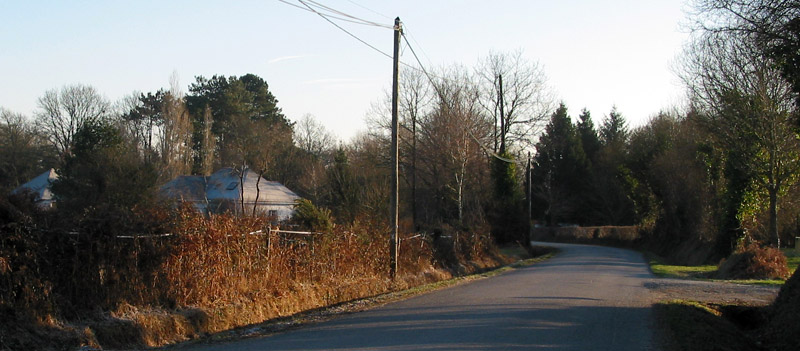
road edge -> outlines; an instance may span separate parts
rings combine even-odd
[[[547,260],[555,256],[561,251],[557,248],[548,246],[539,246],[546,249],[547,253],[542,255],[521,260],[486,271],[453,278],[402,290],[389,292],[370,297],[362,298],[298,313],[290,316],[282,317],[259,323],[229,330],[176,344],[164,346],[153,350],[180,350],[203,344],[219,344],[257,337],[267,337],[324,322],[343,316],[370,310],[392,303],[418,296],[505,274],[519,268],[527,267]]]

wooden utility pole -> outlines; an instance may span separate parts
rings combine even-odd
[[[505,154],[506,148],[506,130],[507,126],[505,125],[504,106],[504,99],[503,86],[502,75],[498,75],[499,87],[499,98],[500,120],[500,154],[505,157],[504,152]]]
[[[417,199],[416,195],[417,183],[416,162],[417,150],[416,127],[416,112],[413,112],[411,117],[412,117],[412,183],[412,190],[411,188],[412,196],[411,195],[412,203],[412,227],[415,233],[418,231],[417,222],[417,208],[416,203]]]
[[[392,175],[390,200],[391,218],[391,224],[392,230],[390,246],[390,275],[392,279],[395,279],[398,269],[399,241],[398,231],[399,211],[399,198],[398,194],[399,180],[398,176],[399,170],[398,131],[399,124],[398,113],[399,66],[399,51],[402,27],[399,17],[396,17],[394,25],[393,75],[392,94],[392,149],[391,153],[392,165]]]
[[[531,155],[529,150],[528,155],[526,171],[526,182],[527,214],[527,223],[524,227],[526,228],[527,232],[525,236],[525,245],[526,247],[530,246],[531,238],[532,209],[532,178]]]

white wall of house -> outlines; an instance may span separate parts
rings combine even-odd
[[[162,187],[162,191],[166,196],[186,202],[190,200],[196,208],[204,208],[205,212],[216,213],[231,211],[238,213],[242,213],[242,200],[244,203],[244,213],[251,215],[255,205],[256,213],[262,215],[274,215],[277,220],[285,220],[291,217],[295,200],[299,199],[299,196],[278,182],[266,180],[250,169],[245,169],[242,173],[232,168],[222,168],[208,177],[196,176],[185,176],[179,177]]]

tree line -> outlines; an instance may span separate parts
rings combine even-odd
[[[536,216],[549,225],[560,223],[629,225],[638,224],[667,251],[686,245],[697,249],[708,248],[710,257],[727,257],[737,246],[754,241],[777,247],[794,240],[800,231],[800,210],[796,205],[798,193],[795,187],[800,169],[798,61],[800,5],[789,1],[735,1],[702,0],[695,2],[696,14],[692,16],[692,36],[678,64],[678,73],[687,88],[689,101],[686,107],[659,113],[644,126],[629,130],[618,112],[612,111],[599,129],[595,129],[588,111],[583,110],[574,124],[563,104],[554,112],[536,148],[533,182]]]
[[[489,228],[499,241],[524,241],[529,213],[537,225],[638,225],[667,247],[689,244],[714,248],[714,254],[724,257],[742,240],[757,240],[777,246],[792,240],[800,228],[800,208],[796,207],[798,169],[798,91],[798,6],[792,2],[767,0],[754,2],[697,0],[691,41],[686,46],[677,70],[689,93],[688,105],[655,114],[647,124],[631,129],[622,113],[614,107],[600,122],[586,108],[573,118],[566,104],[554,98],[542,67],[518,52],[491,52],[472,68],[452,64],[432,70],[403,69],[400,86],[401,221],[405,230],[440,231],[447,228]],[[329,209],[336,222],[381,221],[388,216],[389,150],[389,99],[378,100],[368,114],[368,129],[347,142],[338,141],[310,114],[293,123],[282,112],[267,83],[257,75],[197,77],[184,94],[176,82],[168,89],[136,94],[112,104],[92,87],[76,84],[48,91],[39,99],[34,121],[4,109],[0,129],[0,185],[8,191],[54,164],[61,175],[59,196],[78,199],[72,209],[85,209],[99,199],[130,208],[153,199],[140,194],[77,196],[86,192],[122,191],[122,188],[151,189],[180,174],[207,174],[222,166],[250,167],[268,178],[282,182],[318,206]]]
[[[111,104],[94,87],[78,84],[50,90],[40,97],[34,119],[3,109],[1,161],[4,165],[0,180],[4,190],[9,191],[52,166],[60,176],[52,188],[62,209],[77,217],[91,209],[107,207],[119,212],[156,203],[156,187],[179,175],[208,174],[221,167],[250,167],[269,179],[280,181],[317,205],[328,209],[337,223],[346,224],[359,220],[382,222],[388,213],[388,130],[384,128],[382,108],[375,107],[372,126],[347,143],[337,141],[313,116],[307,115],[292,123],[281,111],[266,82],[257,75],[197,77],[184,94],[173,77],[170,88],[144,93],[136,93]],[[489,54],[474,71],[461,67],[442,68],[434,79],[417,71],[407,71],[403,77],[402,120],[403,211],[407,230],[440,230],[444,227],[482,226],[497,216],[516,224],[516,241],[525,225],[519,208],[523,200],[514,158],[530,145],[552,102],[541,67],[524,59],[522,52]],[[505,201],[497,197],[491,185],[497,174],[506,174],[499,191],[507,192]],[[492,168],[492,155],[503,155],[499,167]],[[492,207],[504,203],[514,216]]]

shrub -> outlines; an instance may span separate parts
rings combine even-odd
[[[292,222],[310,230],[325,232],[330,232],[333,228],[332,221],[330,215],[330,210],[317,208],[310,200],[304,199],[299,199],[295,201],[294,210],[294,214],[292,217]]]
[[[728,259],[721,262],[717,273],[717,277],[723,279],[785,279],[789,277],[790,273],[788,269],[786,256],[779,249],[768,247],[761,247],[755,243],[751,243],[740,246]]]
[[[43,277],[44,262],[39,254],[43,250],[42,245],[29,226],[15,223],[0,226],[0,311],[4,310],[13,314],[36,319],[41,319],[51,312],[50,297],[53,285]]]

